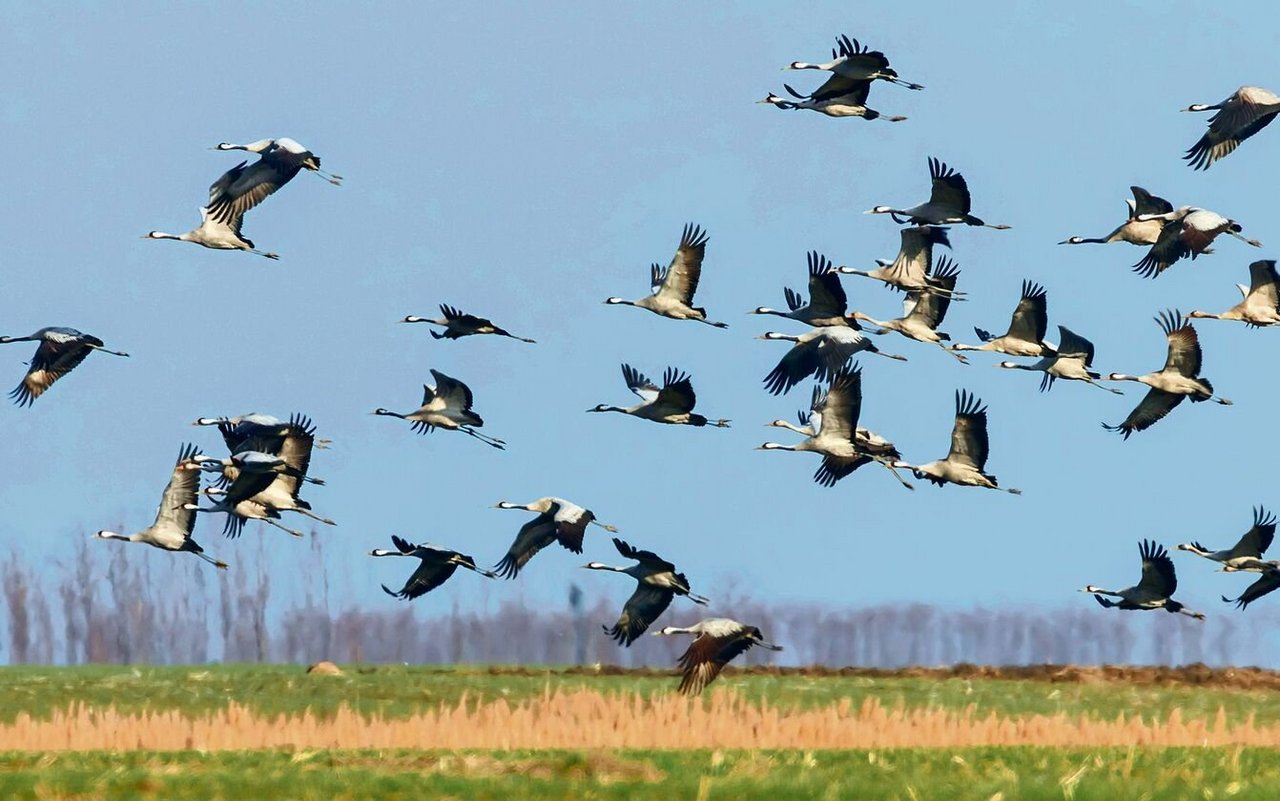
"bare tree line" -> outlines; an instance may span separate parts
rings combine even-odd
[[[599,628],[617,617],[619,599],[577,595],[577,602],[557,609],[530,608],[509,599],[490,612],[433,608],[429,614],[408,603],[390,608],[332,607],[327,578],[287,597],[273,595],[268,565],[216,574],[194,561],[167,560],[163,575],[125,550],[95,548],[81,540],[71,561],[38,571],[14,554],[0,568],[5,610],[0,619],[0,659],[10,664],[198,664],[212,662],[402,662],[414,664],[531,664],[670,665],[684,643],[646,637],[629,649],[618,648]],[[960,610],[913,604],[840,609],[798,603],[764,604],[730,590],[717,606],[755,624],[787,647],[782,664],[895,668],[914,665],[987,664],[1276,664],[1274,649],[1265,633],[1278,618],[1263,606],[1241,615],[1222,612],[1206,624],[1160,613],[1107,614],[1085,603],[1066,609],[977,608]],[[323,577],[324,538],[312,536],[309,557]],[[765,655],[749,653],[745,663],[758,663]]]

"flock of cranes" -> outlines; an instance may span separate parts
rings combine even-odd
[[[797,425],[780,419],[767,424],[804,437],[792,445],[766,441],[759,449],[817,453],[822,458],[813,480],[827,488],[875,462],[907,489],[915,488],[899,471],[938,486],[978,487],[1019,495],[989,472],[988,407],[968,389],[955,390],[950,448],[945,458],[923,463],[908,462],[891,440],[860,425],[864,383],[859,353],[906,363],[908,356],[883,352],[872,340],[889,333],[938,348],[961,363],[984,351],[1036,362],[1000,361],[998,367],[1042,373],[1041,392],[1061,381],[1078,381],[1121,395],[1103,382],[1138,382],[1149,390],[1123,422],[1103,426],[1127,438],[1151,427],[1186,399],[1230,405],[1200,373],[1203,356],[1191,318],[1234,320],[1256,327],[1280,324],[1280,280],[1273,260],[1254,261],[1241,303],[1221,313],[1164,311],[1156,318],[1168,343],[1164,368],[1141,376],[1093,370],[1095,343],[1062,324],[1056,342],[1048,342],[1047,292],[1026,279],[1005,334],[973,328],[981,344],[961,344],[941,329],[952,303],[968,301],[957,261],[934,250],[950,246],[951,225],[1009,230],[973,215],[971,191],[963,175],[940,159],[929,158],[929,199],[910,208],[876,205],[865,213],[883,214],[902,227],[898,256],[869,270],[837,265],[817,250],[807,253],[807,296],[786,287],[786,311],[760,306],[753,311],[808,326],[804,333],[765,332],[758,339],[791,343],[762,381],[766,392],[782,396],[811,377],[817,382]],[[334,526],[299,495],[305,487],[325,484],[309,474],[312,453],[327,447],[308,418],[298,413],[286,420],[260,414],[197,419],[195,424],[217,427],[229,454],[212,456],[192,444],[182,445],[150,527],[129,535],[103,530],[95,536],[193,554],[223,570],[228,564],[205,553],[192,537],[197,514],[223,514],[225,536],[235,539],[252,519],[301,537],[283,522],[287,512]],[[506,554],[489,570],[458,550],[392,536],[393,549],[373,549],[371,557],[416,557],[418,565],[399,590],[382,589],[396,598],[414,600],[444,584],[460,567],[489,579],[516,579],[537,553],[553,544],[582,555],[591,525],[616,534],[588,509],[563,498],[545,497],[523,504],[500,502],[496,508],[535,514],[519,530]],[[338,186],[342,179],[320,169],[320,157],[290,138],[215,146],[258,155],[227,170],[211,186],[199,227],[180,235],[151,231],[146,238],[180,240],[215,249],[245,251],[275,260],[242,234],[243,217],[305,169]],[[1134,185],[1126,219],[1106,237],[1072,236],[1058,244],[1128,243],[1150,249],[1133,270],[1154,279],[1181,259],[1208,254],[1222,233],[1259,247],[1236,221],[1204,208],[1174,204]],[[885,55],[841,35],[828,63],[793,62],[784,69],[828,72],[826,81],[807,96],[786,85],[790,100],[771,94],[763,102],[785,110],[814,110],[829,116],[904,121],[867,107],[870,89],[877,80],[918,91],[925,87],[899,78]],[[633,564],[618,567],[592,560],[583,568],[628,574],[637,584],[615,623],[602,628],[624,648],[643,636],[679,595],[697,605],[709,605],[672,561],[614,536],[614,549]],[[609,296],[604,304],[635,306],[665,318],[727,328],[694,303],[710,236],[701,226],[687,223],[668,267],[652,264],[650,294],[635,300]],[[655,635],[693,634],[695,638],[680,660],[682,692],[700,692],[734,658],[754,646],[779,651],[758,628],[725,618],[707,618],[689,627],[662,627]],[[1192,105],[1187,111],[1215,111],[1207,132],[1184,156],[1192,168],[1205,170],[1271,122],[1280,109],[1280,98],[1262,88],[1244,87],[1218,105]],[[596,405],[587,412],[614,412],[661,424],[727,428],[731,421],[698,414],[692,377],[676,367],[665,368],[660,385],[629,364],[622,364],[623,380],[641,402],[631,406]],[[0,343],[38,342],[27,371],[10,398],[28,407],[95,350],[123,357],[97,337],[64,327],[47,327],[28,336],[0,337]],[[419,408],[405,413],[378,408],[372,414],[406,419],[414,432],[457,431],[501,451],[508,443],[478,431],[484,424],[468,385],[433,368]],[[1194,542],[1177,548],[1220,563],[1224,572],[1255,572],[1261,576],[1233,602],[1243,607],[1280,586],[1280,562],[1261,559],[1274,536],[1277,519],[1259,507],[1252,527],[1233,548],[1214,552]],[[1138,610],[1160,609],[1204,619],[1172,598],[1178,585],[1173,563],[1163,545],[1141,542],[1142,578],[1122,591],[1085,586],[1103,607]],[[883,320],[850,308],[841,275],[868,277],[906,295],[902,315]],[[442,303],[438,319],[407,315],[400,322],[436,325],[435,340],[492,335],[534,344],[481,317]],[[202,491],[201,475],[208,472],[217,478]]]

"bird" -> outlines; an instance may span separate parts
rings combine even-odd
[[[846,266],[839,266],[836,272],[866,277],[883,282],[888,286],[901,291],[923,290],[931,293],[950,296],[955,300],[962,300],[963,292],[946,292],[930,281],[934,245],[942,245],[949,248],[948,228],[932,226],[911,226],[900,229],[900,250],[892,262],[877,260],[878,267],[873,270],[865,271]]]
[[[1263,573],[1241,595],[1234,599],[1221,596],[1222,601],[1236,604],[1238,609],[1245,609],[1252,602],[1280,587],[1280,561],[1271,560],[1267,561],[1254,560],[1249,567],[1235,567],[1228,565],[1221,569],[1225,572],[1237,572],[1245,570]]]
[[[258,154],[260,158],[250,166],[243,162],[229,170],[211,189],[210,201],[205,208],[212,220],[227,226],[234,226],[237,231],[244,214],[258,205],[285,185],[304,167],[335,185],[340,185],[342,177],[332,175],[320,169],[320,158],[290,138],[262,139],[244,146],[223,142],[216,146],[216,150],[242,150]]]
[[[769,425],[808,434],[806,439],[792,446],[766,441],[758,449],[818,453],[824,458],[814,476],[814,481],[823,486],[833,487],[838,481],[864,465],[874,461],[883,465],[908,489],[915,488],[901,478],[888,463],[902,457],[888,440],[872,441],[870,432],[858,428],[862,396],[860,367],[841,367],[833,377],[827,390],[815,385],[806,431],[778,419]]]
[[[417,557],[421,563],[399,591],[393,591],[384,584],[380,587],[390,596],[406,600],[413,600],[440,586],[454,574],[458,567],[463,567],[488,578],[496,578],[496,573],[477,567],[473,557],[428,543],[415,544],[393,534],[391,538],[396,550],[374,549],[368,553],[374,557],[397,556]]]
[[[769,331],[756,338],[771,341],[789,341],[795,343],[781,359],[776,366],[764,379],[766,389],[773,395],[783,394],[810,375],[821,381],[830,380],[856,353],[867,352],[900,361],[907,361],[905,356],[880,352],[867,336],[854,328],[825,327],[817,328],[798,336]]]
[[[1170,202],[1162,198],[1151,194],[1140,186],[1130,186],[1134,199],[1126,199],[1128,212],[1126,221],[1106,236],[1098,238],[1089,238],[1073,236],[1057,244],[1083,244],[1087,243],[1106,244],[1120,242],[1146,246],[1153,245],[1157,242],[1163,224],[1161,220],[1152,218],[1148,216],[1170,213],[1175,209]]]
[[[789,288],[783,288],[789,310],[785,312],[762,306],[749,313],[760,315],[772,315],[792,319],[814,327],[833,326],[850,326],[851,322],[847,315],[847,297],[839,278],[839,273],[833,269],[831,260],[815,251],[809,251],[808,256],[808,279],[809,299],[807,304],[798,293]]]
[[[812,110],[834,118],[859,117],[868,120],[881,119],[890,122],[906,121],[907,117],[899,115],[885,115],[866,106],[871,82],[866,80],[851,80],[838,75],[834,75],[811,95],[803,95],[786,83],[783,88],[795,99],[787,100],[771,93],[757,103],[772,105],[782,110]]]
[[[958,343],[951,346],[954,351],[993,351],[1015,356],[1033,357],[1048,355],[1053,350],[1043,341],[1047,331],[1047,292],[1042,286],[1032,281],[1023,279],[1020,299],[1013,313],[1006,333],[998,337],[978,327],[973,329],[983,344],[977,346]]]
[[[1185,206],[1166,213],[1153,215],[1139,215],[1139,221],[1154,220],[1162,221],[1162,227],[1158,238],[1144,258],[1134,265],[1133,271],[1146,278],[1155,278],[1179,260],[1188,256],[1193,260],[1200,254],[1212,252],[1209,247],[1218,235],[1226,233],[1254,247],[1262,247],[1260,242],[1243,236],[1240,224],[1215,212],[1200,208]]]
[[[1209,121],[1208,131],[1182,156],[1194,170],[1207,170],[1212,163],[1230,154],[1244,141],[1268,125],[1280,110],[1280,97],[1269,90],[1259,87],[1243,86],[1219,104],[1194,104],[1182,110],[1189,112],[1215,111]]]
[[[413,430],[424,435],[436,428],[461,431],[495,448],[504,449],[506,444],[501,440],[481,434],[474,429],[484,425],[483,419],[473,411],[473,393],[467,385],[432,368],[430,372],[436,383],[434,387],[423,384],[424,394],[422,404],[419,409],[405,415],[382,408],[376,409],[373,414],[383,416],[391,416],[411,421]]]
[[[1231,567],[1235,570],[1249,570],[1260,573],[1260,560],[1273,541],[1278,521],[1275,516],[1259,505],[1253,509],[1253,525],[1230,549],[1215,551],[1211,551],[1197,541],[1177,545],[1176,548]]]
[[[284,475],[324,486],[324,480],[307,476],[305,472],[291,465],[277,453],[265,452],[253,450],[242,450],[225,457],[216,457],[201,453],[195,459],[205,471],[219,473],[229,480],[234,482],[241,476],[263,477],[264,482],[268,482],[276,475]]]
[[[184,504],[183,508],[198,513],[223,513],[227,515],[224,524],[223,535],[228,538],[238,538],[243,532],[245,524],[250,520],[258,520],[274,527],[294,537],[300,538],[304,536],[303,532],[290,528],[279,522],[281,518],[280,512],[252,498],[248,498],[232,503],[225,496],[228,491],[210,487],[200,491],[202,495],[211,499],[219,495],[224,496],[211,507],[202,507],[192,502]]]
[[[700,227],[690,223],[684,227],[679,247],[666,270],[655,263],[650,268],[652,294],[632,302],[619,297],[609,297],[603,303],[611,305],[630,305],[646,309],[658,315],[679,320],[694,320],[719,328],[728,328],[727,324],[707,320],[706,309],[691,305],[699,284],[708,236]]]
[[[1243,297],[1241,302],[1224,312],[1217,314],[1196,310],[1187,313],[1190,318],[1242,321],[1251,327],[1265,327],[1280,323],[1280,277],[1277,273],[1275,260],[1259,260],[1249,264],[1250,276],[1250,285],[1236,284]]]
[[[1108,590],[1092,585],[1085,586],[1080,592],[1091,593],[1097,602],[1105,608],[1118,608],[1124,610],[1146,610],[1163,609],[1170,613],[1179,613],[1201,620],[1205,618],[1204,614],[1187,610],[1182,603],[1176,601],[1171,598],[1177,588],[1177,580],[1173,563],[1164,547],[1151,540],[1144,540],[1139,543],[1142,562],[1142,576],[1137,585],[1120,590]],[[1112,601],[1103,596],[1119,597],[1120,601]]]
[[[275,190],[263,192],[261,187],[256,189],[245,175],[245,161],[218,178],[209,188],[209,204],[200,209],[201,226],[182,234],[174,234],[153,230],[146,234],[143,238],[176,240],[194,243],[210,249],[225,250],[242,250],[274,260],[280,259],[277,253],[257,250],[253,241],[242,235],[243,214]],[[266,177],[264,172],[253,172],[260,177]]]
[[[1011,226],[1000,224],[990,224],[970,214],[971,202],[970,192],[964,177],[938,159],[930,157],[928,161],[932,185],[930,199],[925,203],[906,209],[897,209],[887,206],[877,206],[864,213],[871,214],[890,214],[893,220],[900,224],[913,223],[919,225],[932,225],[963,224],[1005,230]]]
[[[192,422],[195,426],[217,426],[230,452],[237,453],[243,450],[253,450],[269,453],[278,453],[289,425],[304,417],[295,413],[288,422],[271,415],[252,412],[230,417],[201,417]],[[316,438],[313,445],[317,449],[327,449],[333,440],[325,438]]]
[[[1009,361],[1000,361],[999,366],[1003,368],[1043,372],[1039,391],[1045,392],[1052,388],[1055,379],[1074,380],[1082,381],[1105,391],[1115,394],[1124,394],[1119,390],[1096,383],[1101,377],[1100,373],[1091,370],[1095,349],[1093,343],[1062,325],[1059,325],[1060,339],[1056,348],[1032,365],[1024,365]]]
[[[637,581],[637,587],[626,603],[618,621],[612,626],[603,626],[604,631],[619,644],[628,647],[668,608],[674,596],[681,595],[700,605],[709,604],[708,598],[692,593],[688,579],[683,573],[676,572],[675,565],[663,559],[651,551],[638,549],[616,537],[611,540],[615,547],[624,558],[635,560],[637,564],[621,567],[593,561],[585,565],[585,569],[610,571],[627,574]]]
[[[243,176],[244,182],[258,174],[263,181],[278,180],[278,184],[264,195],[269,194],[285,184],[303,167],[333,185],[341,185],[343,178],[320,169],[321,158],[296,141],[286,137],[275,139],[262,139],[245,145],[223,142],[211,149],[222,151],[240,150],[257,154],[261,157]]]
[[[200,482],[199,465],[191,460],[198,450],[193,444],[185,444],[181,448],[176,462],[157,509],[155,519],[151,526],[131,535],[125,535],[107,530],[101,530],[95,533],[96,538],[140,542],[167,551],[192,553],[219,569],[227,569],[227,564],[204,553],[203,548],[191,537],[196,515],[188,506],[193,505]]]
[[[1232,401],[1214,395],[1214,388],[1208,380],[1200,376],[1202,353],[1195,328],[1176,310],[1166,310],[1155,318],[1168,340],[1168,353],[1165,365],[1160,371],[1139,376],[1111,373],[1107,379],[1113,381],[1135,381],[1151,387],[1144,398],[1122,423],[1113,426],[1103,423],[1104,429],[1121,433],[1126,440],[1134,431],[1143,431],[1159,421],[1188,397],[1194,402],[1212,400],[1222,405],[1231,405]]]
[[[960,271],[954,262],[944,257],[940,259],[931,277],[932,283],[944,292],[938,293],[922,290],[910,290],[905,301],[903,316],[887,321],[878,320],[856,310],[852,315],[856,320],[878,326],[880,330],[872,333],[879,334],[894,331],[910,339],[939,346],[947,353],[962,363],[967,363],[967,359],[960,353],[943,344],[951,339],[950,335],[936,330],[943,321],[950,304]]]
[[[857,39],[850,39],[846,34],[836,38],[838,49],[833,49],[831,62],[817,64],[795,61],[782,69],[787,70],[817,70],[831,72],[838,76],[851,80],[862,81],[882,80],[900,85],[912,90],[922,90],[924,86],[901,79],[893,69],[889,67],[889,61],[883,52],[870,50],[860,44]]]
[[[29,406],[58,380],[76,367],[94,350],[122,357],[129,357],[128,353],[107,349],[100,338],[67,327],[44,327],[27,336],[0,336],[0,344],[29,341],[40,342],[22,382],[8,394],[20,408]]]
[[[984,472],[989,453],[987,409],[977,397],[964,390],[957,390],[955,394],[955,412],[950,451],[945,459],[921,465],[913,465],[900,461],[893,462],[892,467],[911,470],[917,479],[929,481],[940,487],[948,483],[964,486],[975,486],[1021,495],[1021,489],[998,487],[997,478]]]
[[[201,417],[193,421],[192,425],[201,426],[220,426],[224,424],[234,427],[243,425],[248,426],[275,427],[284,424],[280,418],[270,415],[252,412],[241,415],[231,416]]]
[[[194,457],[204,463],[204,469],[223,469],[224,462],[231,462],[237,469],[226,486],[225,503],[232,506],[243,500],[253,501],[275,512],[292,511],[327,525],[335,525],[334,521],[313,512],[310,503],[298,496],[304,480],[314,484],[325,483],[308,475],[315,438],[315,427],[308,418],[296,414],[283,428],[279,446],[273,455],[244,450],[227,460],[212,460],[202,456]],[[206,490],[205,494],[212,496],[212,492]]]
[[[576,554],[582,553],[585,534],[588,525],[596,525],[611,533],[617,533],[616,527],[598,521],[592,511],[562,498],[546,496],[522,505],[501,500],[494,508],[535,512],[537,516],[522,526],[506,555],[495,567],[497,575],[513,580],[533,556],[553,542],[558,542],[568,550]]]
[[[200,417],[192,423],[198,426],[217,426],[229,452],[234,456],[242,453],[255,452],[263,454],[278,454],[283,444],[287,429],[286,422],[274,416],[254,413],[231,417]],[[225,486],[234,480],[239,471],[239,467],[224,462],[222,474],[218,478],[219,485]]]
[[[222,458],[201,454],[197,457],[206,471],[219,473],[217,485],[225,488],[237,479],[243,470],[257,474],[272,473],[283,473],[311,484],[324,485],[325,481],[307,475],[311,450],[322,441],[315,439],[315,427],[306,415],[295,413],[286,421],[267,415],[252,414],[233,418],[198,418],[196,425],[217,425],[231,456]],[[284,454],[287,442],[290,446],[288,454]]]
[[[726,419],[713,420],[692,411],[696,404],[696,396],[689,375],[674,367],[665,369],[662,388],[628,364],[621,364],[624,380],[631,391],[641,398],[641,403],[627,407],[621,407],[599,404],[586,412],[617,412],[659,423],[700,427],[710,425],[714,427],[728,428],[731,421]]]
[[[682,673],[678,691],[683,694],[700,694],[709,683],[715,680],[729,662],[755,645],[773,651],[782,651],[783,647],[766,642],[760,629],[728,618],[707,618],[687,627],[668,626],[654,633],[653,636],[668,636],[678,634],[694,634],[695,638],[688,648],[678,660],[678,666]]]
[[[495,325],[488,319],[465,313],[449,305],[441,304],[440,309],[443,318],[434,319],[417,316],[407,316],[400,322],[407,323],[427,323],[445,327],[445,332],[430,331],[431,336],[436,339],[459,339],[466,336],[487,334],[501,336],[532,344],[535,340],[517,336]]]
[[[798,412],[799,425],[780,419],[769,422],[766,427],[783,428],[806,437],[815,437],[823,424],[823,406],[834,402],[828,399],[828,391],[819,384],[815,384],[812,391],[810,408]],[[914,488],[898,476],[897,472],[889,468],[889,463],[895,460],[901,459],[901,454],[893,443],[881,435],[869,429],[854,425],[854,441],[856,449],[860,452],[868,455],[887,468],[902,483],[909,488]]]

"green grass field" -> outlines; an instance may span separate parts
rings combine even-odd
[[[305,751],[0,753],[0,799],[403,799],[432,798],[479,799],[1001,799],[1273,799],[1280,796],[1280,751],[1252,748],[1054,748],[1028,747],[855,750],[472,751],[338,750]],[[474,668],[351,667],[341,676],[311,676],[292,666],[220,666],[193,668],[13,668],[0,670],[0,721],[11,721],[21,712],[40,717],[73,704],[113,705],[122,712],[172,710],[196,713],[220,709],[233,700],[262,713],[331,712],[341,705],[387,717],[405,716],[465,697],[476,700],[535,698],[553,689],[669,693],[675,684],[672,676],[579,674],[555,670],[511,672]],[[720,685],[785,711],[874,698],[887,707],[967,708],[1009,716],[1062,713],[1108,718],[1122,714],[1164,719],[1176,708],[1184,719],[1212,719],[1221,707],[1231,718],[1252,713],[1260,723],[1280,720],[1280,696],[1271,691],[1120,683],[1064,683],[1028,680],[774,676],[727,673]]]
[[[1037,799],[1180,801],[1184,799],[1274,799],[1280,782],[1280,761],[1274,751],[1253,749],[1059,750],[1028,747],[997,749],[782,752],[690,751],[599,753],[549,752],[462,753],[349,751],[302,753],[260,752],[141,754],[6,755],[0,763],[0,797],[7,799],[285,799],[489,799],[509,801],[528,799],[725,799],[868,799],[912,801],[919,799]]]
[[[0,668],[0,721],[11,721],[21,711],[40,718],[78,701],[97,706],[115,705],[121,712],[176,709],[194,713],[221,708],[233,700],[263,713],[288,714],[308,709],[323,716],[343,704],[363,712],[376,712],[389,717],[405,716],[442,703],[456,703],[464,694],[473,701],[500,698],[516,700],[544,693],[548,688],[670,693],[678,682],[673,675],[595,675],[551,669],[514,672],[477,667],[435,668],[391,666],[348,667],[342,676],[311,676],[295,666],[232,665],[195,667],[148,667]],[[847,697],[856,704],[875,696],[884,706],[959,708],[974,705],[978,711],[1013,715],[1067,713],[1112,718],[1121,712],[1165,719],[1173,708],[1180,708],[1184,719],[1211,719],[1220,707],[1232,718],[1252,713],[1261,724],[1280,720],[1280,695],[1272,691],[1109,683],[1089,684],[1007,680],[777,676],[737,674],[730,669],[713,687],[735,689],[750,700],[763,700],[780,709],[825,706]]]

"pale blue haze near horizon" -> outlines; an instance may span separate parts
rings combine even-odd
[[[910,493],[872,466],[827,490],[811,482],[816,456],[752,451],[759,443],[794,439],[763,424],[807,406],[811,381],[776,399],[760,384],[785,347],[751,338],[768,330],[800,333],[798,324],[744,313],[782,300],[782,286],[803,287],[807,249],[862,268],[897,251],[898,225],[863,210],[925,200],[928,156],[940,157],[968,178],[977,215],[1013,230],[952,229],[952,252],[971,302],[952,305],[944,330],[973,343],[973,325],[1003,331],[1025,277],[1048,288],[1052,339],[1059,322],[1094,340],[1102,372],[1149,373],[1164,364],[1165,341],[1151,317],[1164,308],[1223,310],[1235,304],[1250,261],[1280,254],[1274,182],[1280,171],[1280,129],[1267,128],[1205,173],[1192,172],[1179,157],[1203,133],[1208,116],[1178,113],[1191,103],[1217,103],[1244,83],[1280,88],[1274,11],[1266,4],[1128,3],[1060,5],[826,4],[808,6],[656,4],[381,5],[363,10],[288,4],[5,5],[0,43],[7,213],[1,218],[0,335],[69,324],[134,355],[128,360],[95,354],[27,410],[1,402],[0,519],[6,550],[60,570],[77,539],[102,528],[147,526],[181,442],[222,449],[216,430],[191,426],[198,415],[305,412],[335,444],[314,457],[311,471],[329,482],[306,496],[339,527],[322,528],[335,602],[390,608],[378,585],[402,582],[408,567],[364,556],[396,534],[455,547],[493,565],[527,516],[489,507],[559,494],[591,508],[629,541],[672,558],[700,591],[848,607],[882,604],[1093,606],[1082,585],[1129,586],[1138,576],[1137,541],[1234,543],[1258,503],[1280,510],[1272,422],[1280,332],[1199,320],[1206,375],[1236,405],[1188,404],[1127,442],[1098,426],[1121,421],[1143,394],[1131,383],[1122,398],[1069,382],[1038,394],[1038,376],[993,368],[1001,356],[973,353],[971,366],[897,336],[876,343],[910,362],[865,358],[863,420],[919,463],[947,454],[955,388],[970,388],[990,406],[991,472],[1024,496],[923,484]],[[210,146],[280,136],[297,138],[347,181],[338,189],[303,174],[245,218],[245,234],[281,261],[139,238],[149,230],[189,231],[211,182],[240,159]],[[1101,236],[1122,222],[1130,184],[1237,219],[1262,250],[1223,236],[1208,255],[1147,281],[1129,271],[1144,251],[1128,245],[1058,247],[1068,235]],[[822,61],[841,32],[883,51],[921,93],[877,83],[869,105],[906,123],[837,119],[754,104],[786,82],[805,92],[824,76],[779,69],[794,60]],[[579,570],[588,559],[617,560],[606,535],[592,530],[582,557],[550,547],[513,583],[462,576],[416,604],[420,616],[517,597],[561,606],[570,580],[623,602],[627,580]],[[669,261],[686,221],[704,225],[710,237],[698,300],[727,332],[600,303],[646,293],[648,263]],[[624,360],[656,378],[668,364],[691,372],[703,414],[733,419],[730,430],[664,427],[584,409],[633,402],[618,372]],[[374,408],[415,409],[432,367],[470,383],[487,432],[510,443],[505,453],[448,431],[417,437],[404,422],[369,415]],[[282,568],[308,545],[252,523],[240,541],[223,540],[220,517],[198,521],[197,540],[240,570],[266,557]],[[397,319],[433,313],[442,301],[490,318],[538,345],[489,337],[444,343]],[[1182,601],[1217,617],[1238,614],[1217,600],[1248,584],[1186,554],[1175,554]],[[866,279],[847,277],[851,305],[878,317],[897,316],[901,297]],[[0,389],[18,383],[33,345],[0,346]],[[92,542],[163,569],[174,556],[138,546]],[[283,574],[274,593],[318,576]],[[693,620],[696,610],[677,601],[671,622]]]

